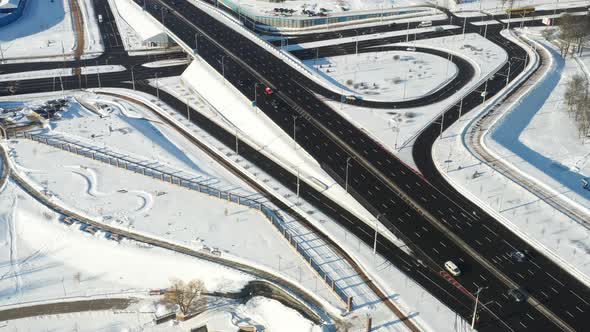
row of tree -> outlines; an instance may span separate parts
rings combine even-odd
[[[590,39],[590,16],[586,15],[580,16],[574,16],[567,13],[560,17],[557,21],[559,25],[560,38],[562,41],[560,48],[561,53],[565,58],[568,53],[582,55],[585,46]]]
[[[568,107],[568,114],[572,117],[574,117],[577,127],[579,137],[582,138],[590,136],[590,107],[589,84],[586,78],[582,75],[576,74],[568,81],[564,97],[566,103]]]

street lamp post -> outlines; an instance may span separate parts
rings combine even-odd
[[[225,77],[224,64],[224,60],[226,55],[224,55],[226,54],[222,55],[221,61],[222,69],[222,75],[224,80],[223,83],[225,86]]]
[[[101,88],[100,70],[98,63],[98,59],[96,62],[97,76],[98,80],[99,88]]]
[[[348,192],[348,184],[349,172],[349,168],[350,164],[349,164],[351,157],[347,157],[346,161],[345,174],[345,191]]]
[[[355,52],[355,55],[359,56],[358,55],[358,47],[359,39],[358,41],[359,36],[358,35],[358,30],[354,29],[356,30],[354,30],[356,34]]]
[[[293,121],[293,135],[294,149],[297,150],[296,133],[296,119],[299,117],[295,115],[292,115]]]
[[[258,82],[255,82],[254,85],[254,107],[256,107],[257,103],[257,90]]]
[[[159,92],[159,88],[158,75],[156,71],[155,75],[155,79],[157,94],[157,98],[159,99],[160,97]]]
[[[476,298],[473,315],[472,317],[471,328],[473,331],[474,327],[476,318],[477,308],[479,300],[479,295],[481,291],[487,288],[488,287],[479,287],[478,285],[478,289],[476,293]]]
[[[136,91],[135,80],[134,73],[134,69],[135,65],[134,64],[131,68],[132,85],[134,91],[135,89]]]
[[[374,242],[373,253],[375,256],[376,252],[377,241],[378,231],[378,225],[379,219],[380,217],[385,215],[385,213],[381,213],[376,217],[375,222],[375,235]]]

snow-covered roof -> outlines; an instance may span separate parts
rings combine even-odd
[[[115,3],[120,15],[135,31],[141,38],[142,40],[147,41],[163,34],[164,33],[161,27],[157,26],[146,14],[143,10],[129,0],[115,0]]]
[[[21,1],[22,0],[0,0],[0,9],[16,9]]]

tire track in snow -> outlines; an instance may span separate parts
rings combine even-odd
[[[80,175],[86,181],[87,185],[86,193],[92,197],[101,198],[106,198],[114,196],[117,192],[112,192],[110,193],[101,191],[97,188],[98,178],[96,173],[93,169],[84,167],[79,165],[77,166],[66,166],[66,168],[77,168],[83,170],[84,172],[73,170],[70,172]],[[126,192],[136,195],[140,201],[139,207],[133,211],[129,211],[131,215],[137,215],[145,213],[149,211],[153,206],[154,198],[153,200],[153,195],[145,191],[139,190],[129,190]]]

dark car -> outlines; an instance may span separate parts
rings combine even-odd
[[[515,260],[515,261],[520,263],[521,262],[525,261],[526,257],[526,255],[522,252],[517,250],[510,253],[510,257]]]

